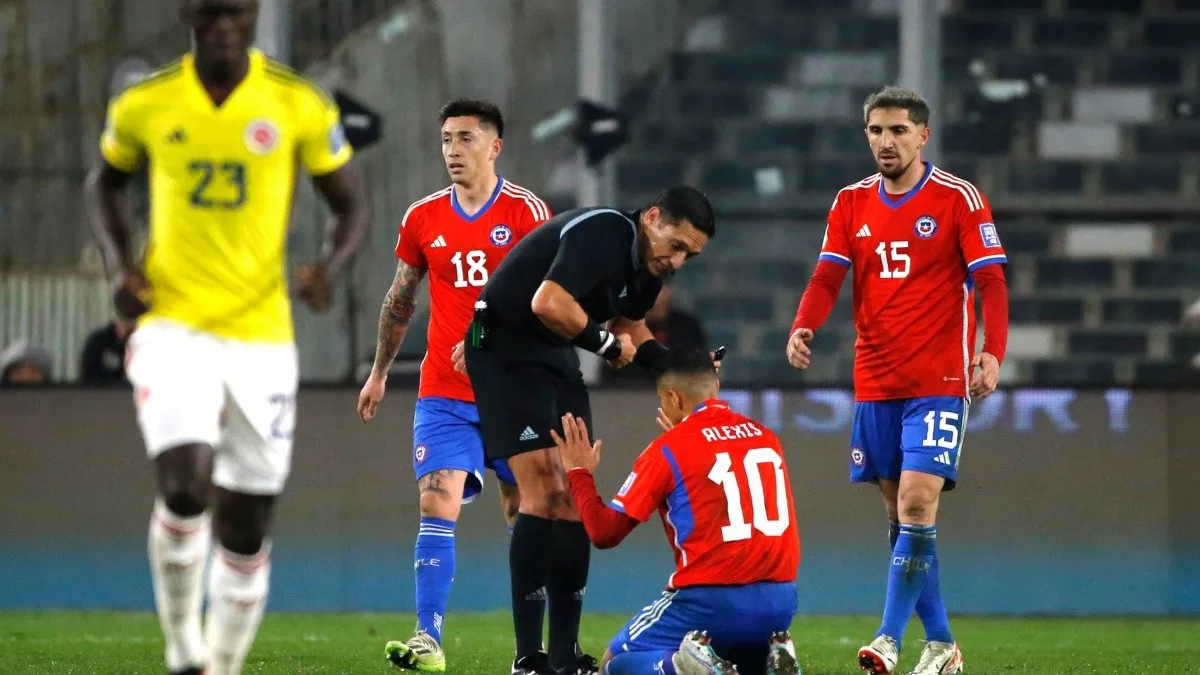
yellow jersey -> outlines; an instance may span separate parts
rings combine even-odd
[[[133,172],[148,161],[150,188],[150,229],[143,270],[151,287],[150,309],[143,319],[170,319],[223,337],[256,342],[287,343],[294,339],[286,269],[286,239],[298,162],[314,177],[330,173],[347,163],[353,155],[340,124],[338,106],[307,79],[252,49],[248,74],[221,105],[215,105],[200,81],[190,53],[121,93],[110,105],[100,148],[106,161],[120,171]]]

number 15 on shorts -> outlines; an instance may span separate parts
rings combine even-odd
[[[952,466],[958,465],[966,412],[964,407],[963,413],[943,410],[929,410],[922,419],[925,426],[925,435],[922,441],[922,446],[933,450],[934,455],[933,460],[941,464]]]

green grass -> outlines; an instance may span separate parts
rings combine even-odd
[[[996,618],[955,618],[956,637],[963,646],[967,674],[1018,673],[1025,675],[1063,675],[1077,673],[1156,674],[1200,672],[1200,622],[1179,620]],[[0,613],[0,673],[118,673],[126,675],[164,674],[159,627],[153,615],[140,613]],[[383,645],[387,640],[408,637],[413,624],[412,616],[369,614],[268,614],[244,672],[248,674],[359,673],[401,673],[384,662]],[[457,675],[505,675],[511,660],[512,641],[510,619],[502,614],[451,614],[447,623],[448,672]],[[819,617],[798,619],[792,630],[806,675],[856,674],[855,650],[872,635],[878,619],[871,617]],[[626,617],[587,616],[583,628],[583,646],[598,657]],[[899,673],[913,666],[920,648],[921,627],[913,623]]]

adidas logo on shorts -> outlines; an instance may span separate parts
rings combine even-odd
[[[520,441],[530,441],[535,440],[539,438],[539,436],[531,427],[527,426],[520,435],[519,438]]]
[[[948,451],[942,453],[934,458],[934,461],[941,463],[948,466],[952,464]]]

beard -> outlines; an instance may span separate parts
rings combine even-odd
[[[911,166],[914,160],[910,160],[908,163],[901,165],[897,163],[896,168],[889,170],[884,169],[882,161],[877,158],[877,168],[879,168],[881,175],[890,180],[894,180],[904,175]]]

